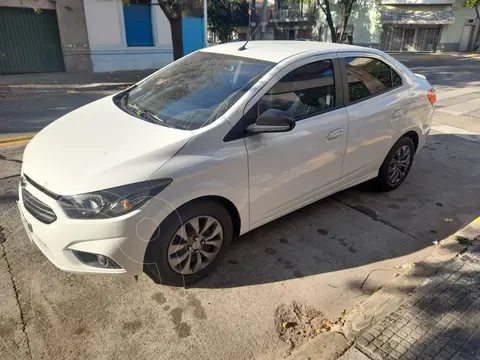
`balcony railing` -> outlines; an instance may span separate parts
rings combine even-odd
[[[291,22],[310,21],[314,19],[314,12],[312,8],[308,8],[306,9],[279,9],[274,11],[273,22]]]

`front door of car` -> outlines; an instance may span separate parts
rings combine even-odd
[[[275,109],[287,112],[295,121],[295,127],[288,132],[251,134],[245,138],[248,159],[250,198],[250,225],[254,227],[267,222],[274,218],[307,204],[335,190],[340,176],[346,142],[348,121],[343,102],[339,66],[335,55],[329,57],[313,57],[291,65],[279,72],[247,106],[246,122],[254,122],[260,114],[269,109]]]

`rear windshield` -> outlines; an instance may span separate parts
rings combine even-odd
[[[228,55],[204,52],[197,52],[176,62],[171,66],[159,72],[147,80],[139,84],[123,97],[121,104],[123,108],[140,118],[166,126],[188,130],[198,129],[211,123],[221,116],[270,69],[276,64],[272,63]]]

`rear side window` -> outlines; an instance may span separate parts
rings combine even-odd
[[[335,95],[333,65],[330,60],[323,60],[299,67],[286,75],[267,92],[258,102],[258,115],[269,109],[276,109],[288,112],[293,117],[297,120],[303,118],[331,109],[335,106]]]
[[[355,102],[360,100],[402,85],[401,77],[389,66],[385,63],[377,59],[362,57],[350,57],[344,59],[348,78],[349,96],[350,102]]]

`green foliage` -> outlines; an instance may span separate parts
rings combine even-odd
[[[480,0],[465,0],[464,5],[466,7],[470,7],[475,9],[477,19],[480,19],[480,9],[479,11],[480,5]]]
[[[472,7],[470,8],[477,7],[479,5],[480,1],[480,0],[465,0],[464,5],[467,7]]]
[[[470,239],[462,236],[456,236],[456,239],[458,243],[465,246],[469,246],[473,244],[473,240]]]
[[[208,6],[208,26],[209,30],[218,34],[220,38],[228,40],[234,26],[248,26],[248,4],[246,0],[209,0],[207,4]]]

